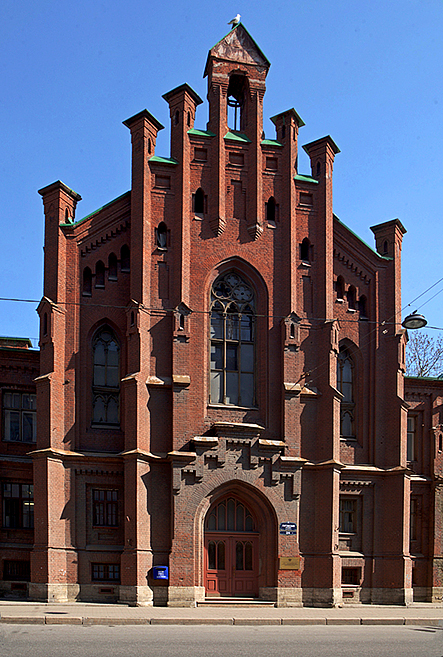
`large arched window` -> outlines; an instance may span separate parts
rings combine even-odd
[[[217,278],[211,289],[210,350],[211,375],[210,396],[211,403],[229,404],[250,407],[254,406],[255,401],[254,386],[255,356],[255,296],[253,288],[236,273],[230,272]]]
[[[106,425],[119,425],[119,392],[120,384],[119,359],[120,349],[117,341],[113,333],[109,327],[102,327],[96,334],[93,340],[93,414],[92,420],[93,424]]]
[[[343,397],[341,401],[340,426],[340,434],[342,439],[355,438],[355,412],[354,389],[354,364],[351,355],[346,347],[341,347],[337,361],[337,388],[342,393]]]

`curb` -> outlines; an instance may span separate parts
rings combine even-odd
[[[100,625],[175,625],[179,626],[190,625],[268,626],[313,625],[342,626],[353,625],[376,626],[387,626],[391,625],[404,626],[431,626],[443,629],[443,619],[429,618],[385,618],[357,618],[353,617],[343,618],[237,618],[128,618],[94,617],[65,617],[43,616],[4,616],[0,617],[0,624],[65,625],[81,625],[85,626]]]

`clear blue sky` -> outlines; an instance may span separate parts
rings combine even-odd
[[[38,189],[60,179],[83,197],[76,215],[77,220],[130,189],[130,134],[121,122],[146,107],[163,125],[169,126],[168,107],[161,95],[186,81],[205,99],[206,83],[202,76],[208,51],[228,30],[227,22],[239,11],[243,23],[272,64],[267,80],[264,127],[268,138],[275,135],[269,117],[294,106],[307,125],[300,130],[300,145],[330,134],[341,150],[334,167],[334,210],[341,220],[373,247],[373,236],[368,226],[398,217],[407,229],[403,251],[403,306],[442,277],[443,88],[442,83],[443,0],[312,0],[305,2],[249,0],[204,2],[200,0],[149,2],[144,1],[46,0],[3,0],[0,28],[1,81],[0,110],[0,219],[1,225],[0,296],[27,299],[42,298],[43,212]],[[35,304],[0,301],[0,334],[36,338],[39,332]],[[443,292],[421,308],[431,326],[443,327]],[[169,155],[169,127],[159,134],[157,154]],[[197,110],[196,127],[206,127],[206,103]],[[443,288],[443,281],[413,306],[413,310]],[[308,159],[301,151],[299,172],[309,173]]]

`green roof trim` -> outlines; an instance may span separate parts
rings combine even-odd
[[[149,158],[148,162],[152,163],[156,163],[172,165],[176,165],[179,163],[176,159],[171,157],[169,158],[154,155],[150,158]]]
[[[294,180],[297,180],[301,182],[306,182],[316,184],[320,183],[317,179],[311,176],[305,175],[297,174],[295,175],[294,176]]]
[[[30,338],[26,338],[9,336],[0,336],[0,345],[7,341],[11,341],[15,342],[24,343],[32,347],[32,342]]]
[[[34,354],[39,352],[38,348],[34,348],[31,339],[18,337],[0,336],[0,351],[12,351],[23,354],[24,353],[28,354],[32,353]]]
[[[130,191],[128,191],[112,200],[93,212],[74,223],[66,223],[60,224],[60,227],[67,228],[72,228],[76,227],[83,222],[89,219],[98,213],[107,208],[118,201],[123,198],[127,195],[130,195]]]
[[[331,148],[335,154],[340,153],[340,150],[333,140],[330,135],[324,137],[304,145],[303,144],[303,148],[308,155],[310,155],[310,151],[316,148],[320,145],[326,144],[327,143]]]
[[[383,256],[378,253],[374,248],[369,245],[358,235],[338,218],[338,216],[334,214],[334,219],[343,226],[358,240],[367,247],[367,248],[381,259],[388,261],[394,260],[392,259],[394,258],[387,256]]]
[[[192,136],[205,137],[212,137],[216,136],[216,134],[210,131],[206,130],[201,130],[193,128],[193,129],[188,130],[187,133],[188,134]]]
[[[226,135],[225,134],[224,139],[235,141],[239,141],[245,143],[251,143],[251,141],[245,134],[235,131],[228,131]]]
[[[77,202],[82,200],[81,196],[62,182],[59,180],[37,191],[42,196],[48,193],[61,188],[64,192],[70,196]]]
[[[423,376],[409,375],[405,375],[405,378],[408,379],[424,381],[438,381],[443,384],[443,375],[437,376]]]
[[[261,145],[264,146],[283,147],[283,146],[284,145],[276,140],[268,139],[264,139],[261,141]]]

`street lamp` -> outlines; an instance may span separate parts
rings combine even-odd
[[[421,314],[416,311],[406,317],[403,321],[402,326],[407,329],[417,329],[422,328],[427,325],[427,321],[425,317]]]

